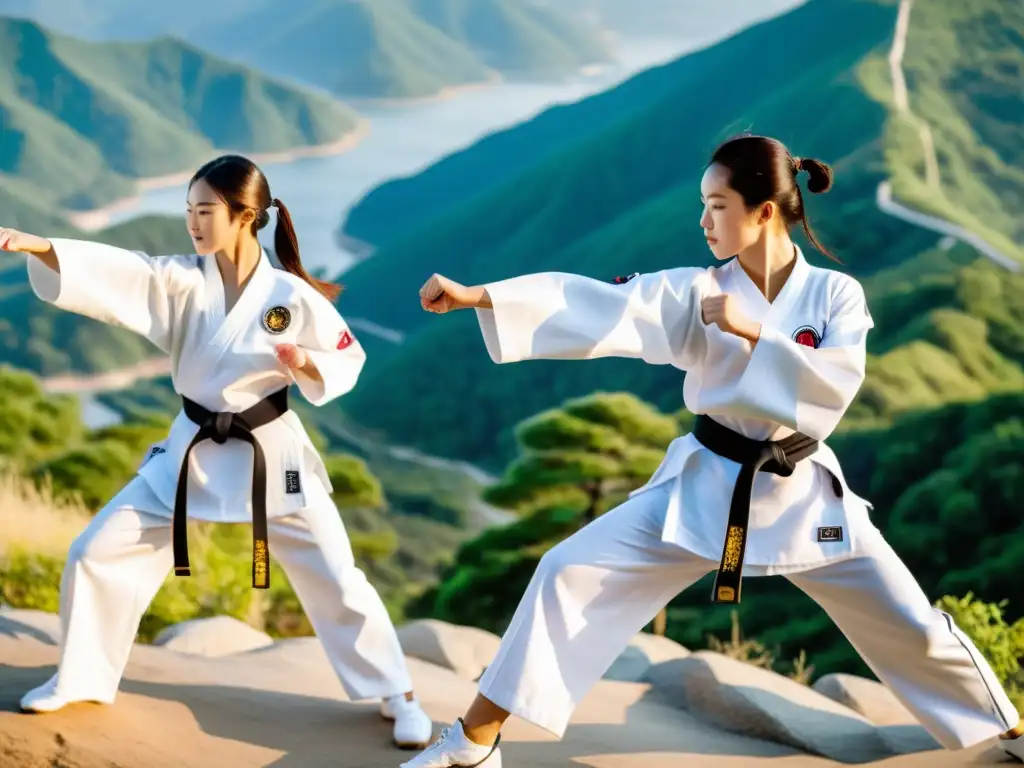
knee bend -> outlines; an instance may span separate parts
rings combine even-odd
[[[539,561],[534,578],[547,582],[560,582],[565,580],[574,566],[580,565],[577,553],[569,540],[564,540],[545,553]]]

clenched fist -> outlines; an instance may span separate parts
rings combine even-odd
[[[755,323],[741,312],[735,299],[727,294],[705,297],[701,302],[702,316],[705,323],[717,325],[722,331],[744,338],[755,344],[760,334],[760,323]]]
[[[0,228],[0,251],[29,253],[34,254],[45,254],[50,252],[52,245],[47,239],[8,228]]]
[[[484,298],[484,289],[477,287],[467,287],[438,274],[433,274],[421,288],[419,292],[422,308],[427,311],[442,314],[457,309],[470,308],[485,305]]]
[[[303,349],[292,344],[283,343],[275,346],[275,352],[280,363],[291,369],[296,370],[303,368],[306,364],[308,360],[307,355]]]

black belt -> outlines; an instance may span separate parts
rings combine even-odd
[[[818,451],[818,441],[801,433],[796,433],[780,441],[759,441],[748,438],[726,427],[705,415],[697,415],[693,434],[702,445],[718,455],[742,465],[732,495],[723,553],[713,588],[712,601],[718,603],[739,603],[744,555],[747,536],[753,482],[756,472],[763,471],[785,477],[792,475],[796,463]]]
[[[270,582],[270,572],[266,502],[266,460],[261,446],[252,431],[271,422],[288,411],[288,389],[284,388],[270,395],[245,411],[238,413],[224,412],[216,414],[182,395],[184,414],[200,428],[184,453],[178,480],[173,517],[173,545],[175,573],[180,576],[190,575],[187,539],[187,493],[189,460],[192,449],[199,443],[210,438],[219,445],[232,438],[245,441],[253,447],[252,485],[253,565],[253,588],[268,589]]]

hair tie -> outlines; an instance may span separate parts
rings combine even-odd
[[[270,207],[272,207],[276,208],[280,207],[280,203],[278,199],[274,198],[270,203]]]
[[[794,172],[797,173],[801,172],[803,169],[803,159],[796,157],[794,157]]]

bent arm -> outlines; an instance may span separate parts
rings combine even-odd
[[[695,283],[706,270],[695,268],[683,268],[642,275],[625,284],[613,284],[582,276],[558,272],[538,273],[486,284],[484,296],[490,300],[491,308],[477,307],[477,317],[489,356],[496,363],[546,359],[580,360],[607,357],[638,358],[652,364],[671,364],[686,370],[702,358],[705,344],[704,326],[700,318],[700,297]]]
[[[865,375],[867,333],[873,326],[862,288],[856,281],[849,279],[841,282],[833,299],[831,316],[824,330],[822,341],[817,349],[802,345],[776,329],[764,326],[739,385],[743,401],[751,410],[750,415],[779,423],[818,440],[824,440],[833,432],[862,385]]]
[[[302,394],[311,405],[320,406],[351,391],[354,387],[366,361],[366,352],[331,302],[310,288],[311,295],[307,298],[304,323],[296,342],[306,352],[307,362],[303,368],[292,371],[292,375]]]
[[[30,286],[39,298],[60,308],[102,322],[126,328],[144,337],[166,353],[170,351],[174,317],[170,297],[178,288],[172,275],[173,257],[151,257],[105,244],[69,239],[51,239],[53,247],[49,254],[30,256],[27,263]]]

